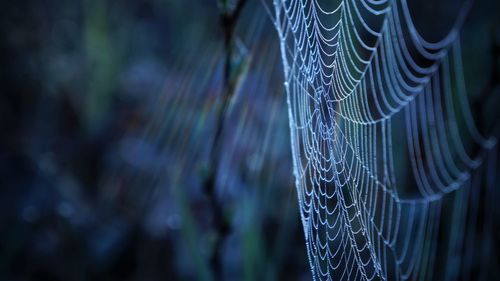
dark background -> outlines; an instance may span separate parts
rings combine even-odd
[[[1,58],[0,131],[0,280],[152,280],[207,279],[215,275],[230,280],[310,280],[310,275],[298,210],[292,170],[288,123],[278,38],[271,21],[260,1],[247,1],[231,26],[222,15],[238,1],[225,3],[210,0],[36,1],[3,1],[0,5]],[[482,0],[475,2],[462,34],[465,73],[470,96],[480,129],[486,135],[499,135],[500,75],[500,56],[499,3]],[[430,1],[409,1],[418,20],[417,25],[429,38],[442,36],[446,29],[446,19],[456,15],[457,1],[445,1],[439,5]],[[228,84],[236,94],[229,101],[226,113],[218,114],[225,103]],[[220,270],[213,259],[214,249],[218,249]],[[228,25],[235,28],[227,45]],[[216,158],[212,156],[213,146],[218,146]],[[206,192],[211,180],[213,191]],[[228,45],[231,49],[228,70]]]

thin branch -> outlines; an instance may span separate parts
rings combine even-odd
[[[231,231],[231,224],[228,218],[225,216],[223,206],[217,197],[215,186],[217,179],[220,156],[221,137],[224,130],[224,126],[228,108],[234,95],[235,81],[231,76],[232,70],[233,43],[234,37],[234,30],[242,10],[247,0],[239,0],[236,4],[235,8],[231,11],[227,8],[227,1],[223,2],[222,12],[220,15],[220,21],[224,34],[224,44],[226,52],[224,68],[224,83],[222,97],[222,104],[217,108],[216,129],[209,160],[210,160],[210,167],[204,183],[204,189],[207,196],[208,196],[213,215],[214,224],[217,234],[215,239],[214,246],[210,259],[210,264],[213,274],[215,280],[222,280],[223,276],[222,261],[221,263],[222,248],[227,237]]]

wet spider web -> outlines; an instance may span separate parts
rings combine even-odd
[[[472,3],[465,2],[447,35],[437,42],[427,41],[416,28],[407,1],[371,0],[320,1],[314,0],[274,0],[274,23],[280,39],[288,106],[295,179],[310,265],[314,278],[322,280],[424,280],[469,278],[482,267],[486,249],[476,241],[487,241],[491,234],[492,209],[494,204],[497,151],[495,138],[484,138],[477,130],[467,98],[461,52],[460,29]]]

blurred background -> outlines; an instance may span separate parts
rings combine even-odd
[[[262,1],[172,0],[94,0],[38,1],[2,1],[0,5],[1,52],[0,139],[0,280],[311,280],[293,178],[287,113],[278,36]],[[494,0],[477,0],[464,26],[462,37],[467,86],[480,129],[486,135],[499,135],[500,75],[500,5]],[[431,11],[453,18],[458,6],[453,0],[440,3],[409,1],[419,19]],[[416,22],[430,38],[442,36],[444,31],[435,27],[439,20]]]

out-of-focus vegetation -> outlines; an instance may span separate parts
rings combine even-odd
[[[221,17],[225,4],[230,9],[237,1],[220,2],[208,0],[186,1],[165,0],[117,1],[90,0],[44,1],[19,0],[0,3],[1,54],[0,139],[0,280],[173,280],[212,279],[214,268],[210,261],[213,251],[219,247],[223,278],[229,280],[306,280],[310,278],[293,179],[287,115],[278,38],[260,1],[248,1],[235,23],[234,35],[231,39],[231,70],[232,96],[222,119],[224,124],[220,139],[220,153],[215,164],[210,156],[219,118],[216,110],[223,103],[227,54]],[[463,34],[466,69],[472,100],[476,103],[484,132],[497,132],[499,93],[499,34],[493,1],[477,1]],[[204,190],[207,174],[216,170],[214,193],[222,213],[214,213],[210,198]],[[215,224],[218,214],[230,225],[225,234]],[[223,236],[221,246],[216,243]]]
[[[6,63],[2,69],[0,181],[2,193],[0,280],[154,280],[209,279],[214,275],[210,259],[219,235],[209,198],[202,189],[206,174],[214,166],[209,157],[218,118],[214,111],[221,104],[224,91],[224,67],[226,55],[223,29],[220,18],[222,6],[214,1],[198,1],[189,5],[182,1],[19,1],[2,4],[2,56]],[[231,228],[221,246],[222,276],[228,279],[258,280],[309,276],[296,204],[291,169],[287,118],[282,87],[278,41],[260,3],[249,3],[242,12],[231,45],[233,49],[231,78],[238,95],[232,98],[224,115],[216,194]]]

